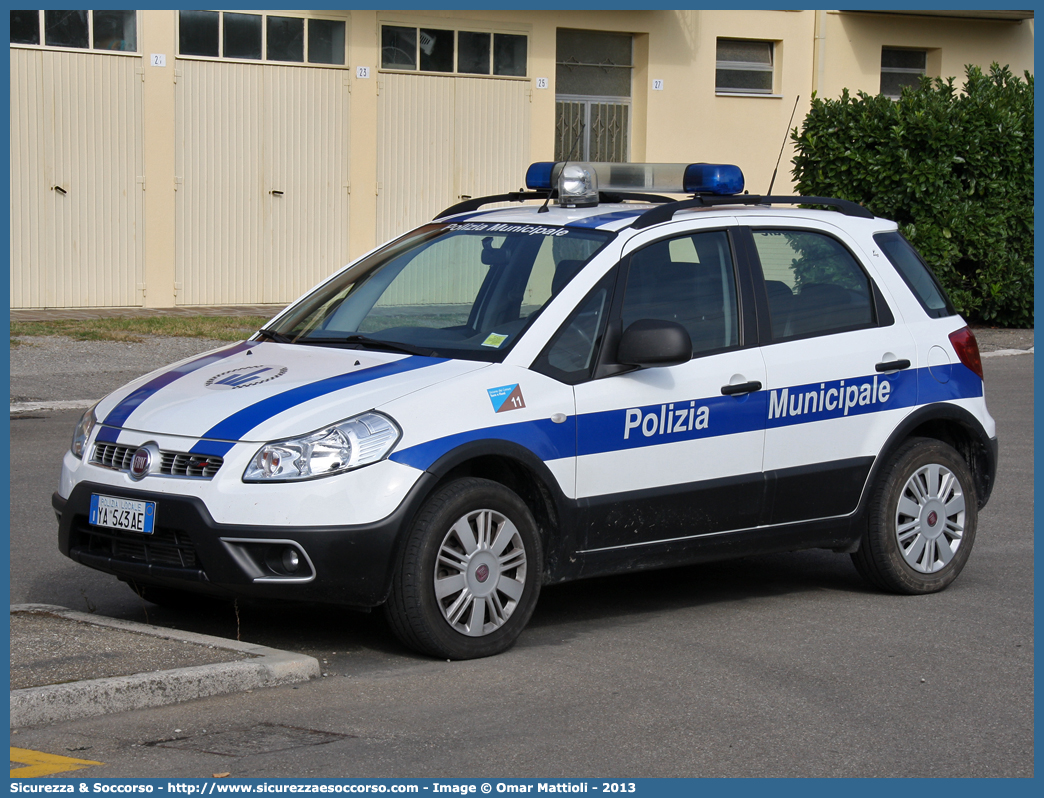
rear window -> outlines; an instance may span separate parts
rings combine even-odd
[[[899,232],[878,233],[873,238],[914,294],[928,315],[934,318],[939,318],[956,315],[956,311],[938,280],[910,243]]]

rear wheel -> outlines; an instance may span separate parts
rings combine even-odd
[[[542,554],[536,523],[530,510],[516,494],[500,484],[486,480],[469,478],[452,482],[434,494],[423,507],[408,536],[385,611],[394,632],[408,646],[425,654],[452,659],[467,659],[502,653],[515,642],[535,608],[541,582]]]
[[[866,580],[880,588],[898,593],[921,594],[942,590],[957,577],[970,556],[977,526],[977,497],[970,469],[957,451],[943,442],[926,438],[915,438],[906,442],[892,457],[882,472],[871,498],[869,522],[859,549],[852,556],[856,568]]]

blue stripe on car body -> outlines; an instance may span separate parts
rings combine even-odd
[[[943,384],[926,368],[759,391],[739,397],[719,396],[632,408],[620,408],[570,417],[572,423],[556,425],[545,419],[471,430],[424,442],[393,453],[389,459],[423,470],[460,445],[477,440],[507,440],[523,446],[545,461],[574,456],[584,456],[807,423],[984,395],[981,379],[960,363],[947,367],[949,380]],[[650,414],[656,418],[655,432],[647,436],[640,425]],[[786,391],[787,411],[769,417],[773,402],[779,410]],[[635,411],[642,420],[628,431],[628,411]],[[708,422],[704,427],[696,424],[697,412],[706,407]],[[791,413],[791,397],[800,399],[800,412]],[[854,404],[844,407],[852,393],[847,389],[855,389]],[[880,401],[882,387],[888,385],[887,400]],[[816,392],[815,409],[807,394]],[[859,404],[872,391],[876,398]],[[827,394],[831,390],[838,391],[828,401]],[[575,441],[570,439],[575,428]]]
[[[209,429],[190,451],[195,454],[206,454],[222,456],[230,450],[236,441],[241,440],[248,432],[282,412],[316,398],[363,383],[402,373],[443,363],[447,359],[416,356],[409,356],[396,361],[341,374],[294,388],[262,400],[240,410]]]
[[[137,408],[160,390],[186,375],[257,346],[258,342],[242,341],[221,351],[204,355],[158,375],[130,393],[113,408],[100,423],[101,427],[96,437],[99,442],[115,443],[118,439],[122,426]]]
[[[544,462],[576,455],[575,418],[569,417],[570,423],[555,423],[548,418],[471,430],[432,440],[394,452],[389,459],[424,471],[445,454],[466,443],[481,440],[496,440],[516,443],[530,450]]]

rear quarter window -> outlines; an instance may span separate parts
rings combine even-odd
[[[930,317],[939,318],[956,315],[956,311],[944,290],[931,270],[908,241],[898,231],[874,234],[874,239],[889,261],[895,268]]]

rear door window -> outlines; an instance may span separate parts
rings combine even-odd
[[[787,230],[751,229],[764,276],[770,313],[773,340],[780,341],[823,335],[875,325],[874,302],[870,280],[851,254],[840,242],[828,235],[809,230]]]

